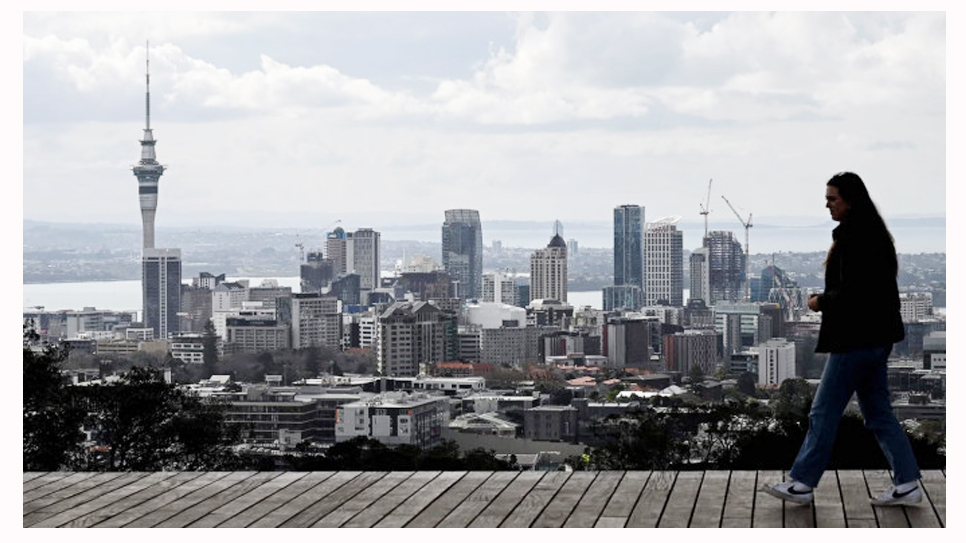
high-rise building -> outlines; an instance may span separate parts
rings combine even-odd
[[[429,365],[444,361],[445,350],[443,325],[441,323],[441,311],[429,302],[396,302],[384,311],[379,317],[376,342],[376,351],[379,368],[383,375],[392,376],[417,376]]]
[[[644,292],[645,306],[665,305],[683,308],[683,233],[676,228],[681,217],[667,217],[646,225],[644,245],[645,281]]]
[[[644,305],[642,289],[635,285],[616,285],[603,287],[602,293],[603,301],[602,305],[604,311],[627,310],[632,311],[636,311]]]
[[[442,258],[444,269],[454,281],[457,297],[465,299],[479,299],[482,293],[482,256],[483,252],[482,231],[478,210],[461,209],[445,210],[445,221],[442,226]]]
[[[300,292],[305,293],[320,293],[322,289],[328,287],[336,275],[334,268],[333,261],[323,257],[322,251],[311,251],[307,254],[306,261],[300,265]]]
[[[686,376],[690,374],[693,368],[698,367],[704,375],[713,375],[720,360],[718,349],[720,334],[713,330],[707,329],[687,329],[682,332],[666,335],[663,338],[665,360],[669,371],[676,371]]]
[[[795,343],[783,338],[773,338],[759,345],[758,366],[758,384],[780,385],[785,379],[796,377],[795,366]]]
[[[347,262],[347,234],[341,227],[337,227],[331,232],[327,233],[325,256],[328,260],[332,261],[333,270],[333,274],[337,276],[342,273],[347,273],[349,269]]]
[[[743,288],[745,277],[745,257],[741,244],[730,231],[711,231],[703,244],[708,248],[709,299],[705,300],[709,305],[713,305],[720,301],[735,302],[742,301],[744,293]]]
[[[339,309],[339,300],[334,297],[311,293],[292,295],[292,347],[296,349],[306,348],[312,346],[325,346],[339,349],[342,339],[342,315]]]
[[[689,263],[690,283],[689,300],[700,300],[706,304],[710,304],[710,286],[709,263],[709,252],[707,247],[701,247],[692,251]]]
[[[380,233],[368,228],[361,228],[352,233],[347,245],[351,246],[351,268],[349,272],[358,274],[360,278],[360,289],[367,293],[380,287]],[[347,248],[347,257],[350,252]]]
[[[535,251],[530,260],[530,300],[555,300],[566,302],[567,298],[568,265],[566,243],[559,234],[555,234],[546,248]]]
[[[515,279],[509,274],[502,272],[494,272],[483,275],[483,281],[482,302],[494,302],[517,306]]]
[[[623,205],[614,209],[614,286],[635,285],[643,291],[645,287],[643,279],[644,263],[643,241],[644,207],[633,205]]]
[[[179,331],[178,313],[181,309],[181,254],[179,249],[166,249],[144,248],[142,260],[142,285],[143,319],[145,327],[153,329],[155,338],[166,339],[171,334]]]

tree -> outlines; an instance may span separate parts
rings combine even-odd
[[[61,367],[68,355],[67,349],[48,346],[39,351],[34,351],[40,339],[33,326],[33,322],[29,321],[23,325],[23,471],[53,471],[74,465],[81,456],[84,436],[80,426],[85,414],[72,393],[68,378],[61,373]]]
[[[213,321],[209,319],[204,326],[202,339],[203,351],[203,365],[209,377],[216,373],[216,366],[219,360],[218,351],[218,342],[219,338],[216,331]]]
[[[737,388],[739,392],[748,396],[753,397],[755,396],[757,379],[751,372],[742,372],[737,379]]]
[[[78,390],[86,400],[89,413],[87,423],[101,453],[91,460],[91,469],[105,469],[111,471],[153,471],[169,469],[210,470],[230,468],[235,458],[230,446],[237,441],[237,429],[228,425],[223,418],[226,404],[217,400],[200,398],[190,392],[164,381],[161,371],[154,368],[134,367],[116,381],[82,388]]]

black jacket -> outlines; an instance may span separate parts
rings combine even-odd
[[[842,352],[855,349],[896,343],[904,338],[897,283],[897,264],[893,242],[885,231],[876,232],[871,229],[857,227],[843,222],[832,232],[834,243],[825,269],[825,290],[818,300],[819,309],[823,314],[816,352]]]

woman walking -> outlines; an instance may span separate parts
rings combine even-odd
[[[898,263],[893,239],[859,176],[848,171],[834,175],[827,183],[826,206],[839,225],[832,232],[833,241],[825,265],[825,288],[823,294],[810,296],[808,308],[823,313],[816,352],[830,353],[809,414],[809,429],[789,474],[791,480],[762,488],[765,492],[787,501],[807,504],[813,500],[813,493],[829,461],[840,418],[853,393],[857,394],[865,424],[874,434],[893,471],[893,487],[871,499],[873,505],[899,505],[919,503],[922,497],[917,481],[921,476],[908,439],[892,410],[887,383],[887,360],[894,343],[902,340],[904,335],[897,284]]]

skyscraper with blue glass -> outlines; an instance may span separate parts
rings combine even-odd
[[[643,290],[644,286],[643,276],[644,268],[643,261],[644,257],[643,246],[643,229],[645,213],[643,206],[629,205],[623,205],[614,209],[614,286],[634,285]]]

